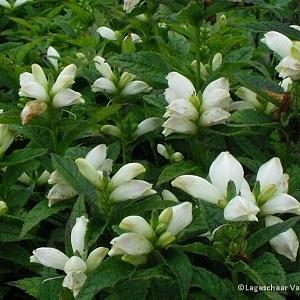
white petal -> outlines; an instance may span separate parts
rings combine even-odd
[[[193,85],[189,79],[182,75],[176,72],[172,72],[167,75],[166,79],[168,80],[168,85],[169,87],[176,96],[177,100],[179,98],[187,99],[188,100],[190,96],[196,93],[195,89]]]
[[[166,148],[163,144],[157,144],[157,152],[162,156],[167,159],[170,159],[170,157]]]
[[[161,126],[163,122],[163,121],[161,118],[157,117],[152,117],[144,120],[140,123],[138,125],[137,129],[134,133],[135,136],[140,136],[148,133],[155,130]]]
[[[117,40],[117,38],[115,32],[111,29],[107,27],[103,26],[101,26],[101,27],[97,29],[97,31],[101,36],[102,37],[108,40]]]
[[[294,230],[290,228],[286,231],[278,235],[270,240],[270,244],[273,249],[278,253],[288,258],[292,261],[295,261],[296,259],[299,247],[299,242],[297,236],[294,231]],[[283,222],[280,218],[273,216],[266,216],[265,220],[266,224],[266,226],[271,226],[275,224]]]
[[[100,187],[102,182],[103,176],[102,172],[98,172],[95,168],[90,162],[85,159],[81,158],[79,158],[75,160],[75,162],[81,174],[87,179],[94,185],[97,187]]]
[[[75,299],[76,295],[77,296],[81,288],[84,284],[87,278],[87,275],[83,272],[69,272],[65,277],[63,281],[62,286],[67,288],[71,290]]]
[[[211,90],[208,94],[207,92],[206,97],[203,96],[203,100],[202,107],[204,110],[207,110],[213,107],[228,108],[230,103],[231,103],[231,99],[230,95],[228,91],[224,89],[213,89],[215,90]]]
[[[91,252],[87,258],[86,262],[88,270],[88,272],[91,272],[95,270],[101,263],[107,254],[109,250],[110,249],[103,247],[98,247]]]
[[[232,200],[229,201],[224,210],[224,216],[225,220],[232,221],[258,221],[256,215],[259,211],[259,209],[257,206],[247,199],[239,196],[235,196]]]
[[[141,37],[138,35],[134,33],[131,33],[131,36],[133,43],[142,43]]]
[[[280,182],[283,175],[283,170],[280,159],[278,157],[274,157],[268,161],[261,166],[260,167],[257,174],[256,180],[259,181],[260,185],[261,191],[268,187],[269,185],[273,185],[278,186]]]
[[[0,6],[2,6],[6,8],[11,8],[11,7],[10,3],[5,0],[0,0]]]
[[[111,199],[115,202],[123,201],[128,200],[140,198],[140,197],[145,196],[144,193],[151,189],[152,185],[147,182],[140,180],[131,180],[127,182],[116,187],[111,194]]]
[[[290,27],[295,29],[299,31],[300,31],[300,26],[296,25],[290,25]]]
[[[125,183],[129,181],[142,173],[144,173],[146,169],[145,168],[144,166],[138,163],[130,163],[121,167],[118,171],[111,179],[111,183],[112,187],[115,187]]]
[[[227,188],[229,181],[233,181],[236,187],[236,192],[239,193],[242,183],[244,175],[243,166],[228,152],[221,152],[218,156],[213,162],[210,167],[209,172],[209,176],[212,183],[215,186],[221,191],[223,195],[227,195]]]
[[[278,32],[274,31],[269,31],[271,32],[267,32],[264,36],[264,39],[261,41],[264,43],[268,46],[268,48],[275,52],[280,56],[282,57],[282,58],[287,56],[290,55],[290,50],[292,45],[292,41],[289,38],[282,34]]]
[[[170,88],[166,88],[164,93],[166,101],[169,103],[171,103],[173,101],[177,100],[179,98],[174,90]]]
[[[100,144],[88,152],[85,158],[96,170],[100,170],[100,166],[102,165],[106,158],[107,154],[107,148],[105,144]]]
[[[65,273],[76,272],[84,272],[87,270],[87,266],[84,260],[77,256],[72,256],[66,263],[64,269]]]
[[[168,190],[163,190],[162,193],[163,200],[166,200],[175,202],[179,202],[178,198],[171,192]]]
[[[39,263],[47,267],[55,268],[56,269],[64,270],[65,265],[69,259],[65,254],[57,249],[53,248],[45,247],[41,247],[33,251],[33,256],[30,257],[30,261],[33,262]]]
[[[71,243],[73,251],[73,253],[76,253],[76,251],[82,256],[84,252],[85,245],[84,241],[87,228],[88,219],[83,216],[76,218],[76,222],[71,232]]]
[[[192,204],[189,202],[185,202],[183,203],[182,203],[172,207],[173,215],[171,221],[168,226],[166,230],[166,231],[170,232],[174,235],[178,234],[180,232],[185,229],[185,228],[191,224],[193,218],[192,213]]]
[[[129,254],[130,255],[139,255],[146,254],[150,253],[153,249],[151,242],[150,242],[142,235],[135,233],[125,233],[120,236],[115,238],[111,241],[113,248],[115,247],[120,249],[125,253]]]
[[[218,204],[219,201],[223,199],[224,196],[216,187],[206,180],[200,177],[192,175],[183,175],[176,178],[176,179],[171,182],[171,185],[180,189],[191,195],[192,197],[203,200],[209,202],[213,204]]]
[[[200,119],[199,124],[204,127],[208,127],[214,125],[220,124],[224,124],[225,122],[231,115],[230,113],[223,109],[218,107],[213,107],[203,113]]]
[[[187,119],[183,118],[170,117],[167,121],[164,122],[162,126],[165,128],[163,132],[164,135],[167,136],[174,132],[178,133],[191,134],[193,135],[197,133],[198,129],[197,125],[193,122]]]
[[[95,92],[105,92],[109,94],[115,94],[117,93],[117,89],[113,82],[109,79],[105,78],[101,77],[103,78],[98,78],[94,83],[92,87],[92,91]]]
[[[279,72],[279,76],[283,78],[285,78],[289,77],[293,80],[297,80],[300,79],[300,64],[299,60],[292,58],[294,57],[288,56],[286,57],[284,57],[276,67],[276,71]]]
[[[124,0],[124,2],[123,9],[127,12],[125,13],[130,13],[140,1],[141,0]]]
[[[278,213],[293,213],[299,215],[300,215],[300,203],[293,197],[287,194],[282,193],[272,198],[265,203],[261,208],[261,212],[265,215],[270,215]]]
[[[48,82],[44,72],[42,68],[38,64],[34,64],[31,66],[32,70],[32,74],[35,80],[46,88],[48,84]]]
[[[14,4],[14,7],[17,7],[21,5],[27,3],[25,2],[33,1],[31,0],[16,0]]]
[[[109,64],[105,62],[105,59],[100,56],[96,56],[94,59],[95,64],[96,68],[105,78],[112,79],[114,75]]]
[[[60,173],[56,170],[55,171],[51,173],[49,179],[48,178],[48,183],[53,185],[57,183],[63,184],[67,185],[68,183]]]
[[[145,219],[139,216],[129,216],[125,218],[124,218],[119,225],[120,228],[124,230],[136,233],[141,235],[150,240],[155,238],[155,234],[152,228]]]
[[[291,89],[291,85],[292,87],[293,81],[291,80],[292,79],[288,77],[281,81],[279,85],[283,88],[284,92],[289,92]]]
[[[63,89],[70,87],[74,82],[75,75],[77,70],[77,66],[74,64],[70,64],[63,69],[57,78],[51,90],[52,93],[55,94],[60,90]]]
[[[54,47],[50,46],[47,51],[47,58],[52,65],[53,65],[56,70],[58,70],[58,58],[60,58],[60,54],[58,52]]]
[[[150,91],[151,87],[146,83],[142,81],[136,81],[138,80],[134,81],[133,81],[126,85],[121,92],[121,95],[125,96],[132,95],[136,94]]]
[[[81,97],[81,94],[72,90],[73,89],[62,89],[53,97],[52,104],[55,108],[70,106],[76,104],[80,104],[84,103],[84,101]]]
[[[194,121],[198,119],[199,118],[199,114],[198,112],[191,102],[185,99],[179,99],[172,101],[166,108],[166,112],[164,116],[165,117],[172,117],[185,118]]]
[[[47,92],[44,86],[35,80],[34,76],[30,73],[26,72],[21,74],[20,75],[20,85],[21,87],[19,91],[19,96],[33,98],[37,100],[43,101],[45,102],[49,100],[49,97]]]
[[[203,92],[203,99],[207,99],[211,98],[210,96],[212,92],[216,89],[221,89],[226,91],[229,92],[229,80],[223,77],[222,77],[218,79],[213,81],[207,85]]]
[[[76,196],[77,194],[77,192],[68,184],[63,184],[57,183],[59,184],[55,184],[49,192],[47,196],[47,198],[49,201],[49,207],[56,202],[63,200],[72,198]]]

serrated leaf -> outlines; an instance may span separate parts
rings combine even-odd
[[[266,282],[264,280],[260,275],[258,272],[257,272],[244,262],[242,261],[240,261],[236,263],[232,263],[231,265],[234,270],[242,273],[248,276],[248,278],[252,280],[256,285],[261,286],[267,286]],[[272,292],[265,290],[267,291],[262,291],[269,299],[274,300],[283,300],[286,299],[277,292],[273,291]]]
[[[206,294],[215,298],[216,299],[235,299],[235,296],[232,290],[225,284],[224,280],[219,277],[213,273],[201,267],[193,267],[193,271],[192,286],[195,287],[202,288],[200,289],[206,293]]]
[[[33,277],[31,278],[26,278],[11,282],[7,283],[11,286],[17,287],[18,288],[22,290],[27,294],[37,299],[38,299],[39,295],[40,285],[41,287],[42,281],[43,279],[40,277]]]
[[[247,110],[238,111],[234,112],[229,119],[235,123],[242,124],[255,124],[259,125],[268,123],[272,123],[272,121],[270,117],[266,115],[256,111],[252,109],[245,109]]]
[[[251,262],[250,267],[259,274],[266,284],[271,285],[283,286],[286,285],[286,281],[285,272],[282,267],[281,265],[274,255],[268,252],[266,252]]]
[[[121,109],[122,106],[119,104],[112,104],[112,105],[104,107],[98,108],[94,108],[91,110],[90,119],[91,117],[91,122],[98,122],[102,121],[106,119]]]
[[[43,148],[39,149],[31,148],[26,148],[24,149],[16,150],[10,155],[6,156],[2,159],[0,163],[0,167],[11,166],[18,164],[24,163],[28,161],[31,161],[47,153],[48,150]]]
[[[186,54],[189,52],[190,46],[188,41],[183,35],[178,33],[174,31],[168,31],[168,35],[169,45],[171,46],[172,50],[182,55]]]
[[[205,256],[209,256],[209,255],[211,251],[210,246],[200,242],[193,242],[195,243],[184,245],[173,245],[170,247],[180,249],[186,252],[192,253]]]
[[[121,261],[119,257],[112,257],[103,261],[97,269],[92,273],[90,275],[87,279],[84,285],[81,289],[77,297],[78,299],[83,300],[91,300],[99,292],[104,288],[113,287],[116,283],[129,277],[132,272],[133,272],[134,268],[133,266],[127,263]]]
[[[159,186],[164,183],[168,182],[173,179],[174,179],[179,176],[187,174],[191,174],[197,170],[197,166],[192,162],[188,161],[179,161],[181,162],[176,162],[170,165],[163,169],[158,179],[157,186]]]
[[[247,255],[249,255],[269,241],[271,239],[281,233],[286,231],[290,228],[292,227],[300,221],[300,217],[293,217],[281,223],[276,224],[269,227],[266,227],[261,229],[253,234],[248,238],[246,251]]]
[[[225,56],[224,61],[224,63],[238,63],[241,61],[247,61],[251,59],[253,55],[254,49],[253,47],[243,47],[229,53],[229,54]]]
[[[187,256],[184,253],[184,252],[178,249],[171,249],[168,251],[168,255],[166,258],[165,262],[168,267],[174,275],[178,284],[180,295],[179,299],[183,300],[187,298],[189,290],[191,285],[192,277],[192,265],[189,260]]]
[[[24,237],[25,234],[42,221],[46,219],[52,215],[57,213],[69,207],[69,205],[64,203],[58,203],[58,204],[51,207],[48,207],[48,201],[46,200],[37,204],[30,210],[26,216],[21,232],[20,237]]]
[[[161,55],[157,53],[151,52],[142,52],[144,51],[132,54],[127,54],[115,55],[108,59],[108,60],[111,65],[119,67],[128,71],[138,76],[142,80],[146,81],[148,84],[161,85],[165,84],[166,80],[165,79],[166,75],[169,73],[170,69],[166,63],[163,60]]]

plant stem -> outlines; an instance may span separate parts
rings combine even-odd
[[[201,74],[200,61],[201,57],[200,48],[201,43],[200,38],[200,27],[201,26],[197,25],[195,27],[195,43],[196,61],[196,77],[198,90],[200,88],[201,82]]]

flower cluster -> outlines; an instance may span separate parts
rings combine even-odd
[[[108,94],[118,95],[123,96],[128,96],[150,91],[152,89],[144,81],[134,80],[135,76],[131,73],[125,72],[119,78],[113,73],[111,68],[109,64],[105,60],[105,59],[99,56],[95,56],[94,60],[96,68],[100,73],[103,77],[97,79],[94,83],[92,87],[92,92],[104,92]]]
[[[284,35],[275,31],[271,31],[266,33],[261,41],[267,45],[270,49],[280,56],[281,60],[279,64],[275,68],[279,74],[280,77],[285,78],[290,77],[292,80],[296,80],[300,79],[300,41],[293,41]],[[292,26],[296,29],[299,30],[299,26]]]
[[[122,234],[111,241],[112,248],[108,253],[109,256],[122,255],[122,260],[123,260],[135,265],[146,263],[148,254],[152,252],[156,248],[165,248],[176,240],[176,235],[192,223],[192,204],[189,202],[185,202],[175,206],[167,208],[161,212],[157,222],[151,222],[152,226],[143,218],[139,216],[129,216],[123,219],[119,225],[119,227],[127,232]]]
[[[196,91],[191,81],[182,75],[176,72],[172,72],[167,75],[168,87],[165,91],[165,99],[169,104],[166,108],[165,118],[169,118],[163,124],[164,129],[163,134],[167,136],[175,132],[189,134],[196,134],[199,126],[204,127],[225,123],[226,120],[230,117],[230,113],[228,112],[229,106],[232,101],[229,92],[229,84],[228,80],[224,78],[220,78],[207,85],[200,97],[196,96]]]
[[[76,65],[72,64],[65,67],[61,72],[52,86],[47,79],[43,70],[38,64],[32,64],[32,73],[25,72],[20,75],[20,83],[21,87],[19,91],[19,96],[29,98],[33,98],[34,100],[27,102],[21,113],[22,124],[27,124],[36,116],[40,115],[46,111],[49,105],[55,108],[67,107],[66,106],[85,103],[80,93],[74,91],[70,88],[74,82],[74,80],[77,69]]]
[[[73,256],[69,257],[65,254],[56,248],[44,247],[38,248],[33,251],[33,254],[30,258],[30,262],[38,263],[48,267],[64,271],[66,274],[63,281],[62,286],[70,289],[75,298],[85,282],[87,275],[95,270],[101,263],[108,252],[108,249],[104,247],[99,247],[95,249],[87,256],[87,252],[85,248],[85,242],[84,242],[87,229],[88,220],[83,216],[76,219],[76,222],[71,232],[71,243],[73,252]]]
[[[275,157],[264,164],[260,167],[257,174],[255,187],[252,191],[244,177],[244,172],[240,163],[228,152],[222,152],[214,161],[211,165],[209,171],[209,181],[198,176],[190,175],[184,175],[178,177],[172,181],[172,186],[176,187],[186,192],[195,198],[201,200],[217,205],[224,209],[224,219],[230,221],[258,221],[257,214],[261,217],[266,217],[266,225],[269,226],[282,221],[278,217],[274,217],[273,214],[284,213],[289,213],[300,214],[300,203],[293,197],[287,193],[288,189],[288,174],[283,174],[283,170],[279,159]],[[295,260],[298,248],[298,241],[295,240],[295,235],[292,229],[271,240],[271,244],[277,252],[286,256],[292,260]],[[283,252],[282,248],[286,249]]]

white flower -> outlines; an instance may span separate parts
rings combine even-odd
[[[155,117],[150,117],[152,118],[148,118],[139,123],[137,128],[135,132],[133,134],[138,137],[153,131],[157,129],[162,126],[163,121],[161,118]]]
[[[270,244],[273,249],[278,253],[284,256],[285,256],[292,261],[295,261],[296,259],[299,247],[299,242],[297,236],[294,231],[294,230],[290,228],[286,231],[278,235],[270,240]],[[275,224],[283,222],[280,218],[273,216],[266,216],[265,220],[266,226],[271,226]]]
[[[53,65],[56,70],[58,70],[58,58],[60,58],[60,54],[59,53],[54,47],[50,46],[47,51],[47,58],[52,65]]]
[[[259,211],[259,208],[252,202],[247,199],[247,198],[239,196],[235,197],[229,201],[224,210],[224,217],[226,220],[233,221],[258,221],[256,215]]]
[[[98,28],[97,31],[101,36],[102,37],[108,40],[117,40],[117,36],[115,32],[111,29],[107,27],[103,26],[102,26]]]
[[[19,91],[19,96],[36,99],[28,102],[21,113],[22,124],[27,124],[33,117],[41,114],[46,111],[48,104],[56,108],[84,103],[84,101],[81,97],[81,94],[70,89],[71,86],[74,82],[75,74],[77,69],[76,65],[72,64],[65,67],[59,75],[51,88],[50,87],[47,79],[42,68],[37,64],[32,64],[32,73],[25,72],[20,75],[20,83],[21,87]]]
[[[288,175],[283,173],[283,169],[279,158],[274,157],[260,167],[258,171],[256,179],[260,186],[260,193],[257,198],[257,201],[260,207],[262,214],[266,215],[270,215],[278,213],[291,213],[300,214],[300,203],[293,197],[287,194],[288,188]]]
[[[94,59],[95,65],[97,70],[106,78],[112,80],[114,79],[114,75],[109,64],[107,63],[106,62],[104,58],[100,56],[96,56]]]
[[[284,35],[275,31],[271,31],[266,33],[261,41],[266,44],[269,48],[279,55],[282,59],[275,69],[279,72],[279,76],[283,78],[289,77],[293,80],[297,80],[300,79],[300,41],[293,41]]]
[[[123,9],[127,12],[125,13],[130,13],[136,6],[140,1],[141,0],[124,0]]]
[[[87,277],[88,273],[93,271],[102,261],[108,252],[108,248],[101,247],[97,248],[91,252],[89,256],[85,259],[84,250],[85,245],[84,243],[85,235],[87,228],[88,219],[83,216],[76,219],[76,222],[71,232],[71,243],[74,255],[79,253],[80,257],[75,255],[70,258],[58,249],[46,247],[38,248],[32,252],[34,253],[30,258],[30,262],[38,263],[44,265],[44,266],[62,270],[66,273],[66,275],[63,281],[62,286],[70,289],[75,297],[77,296]]]
[[[135,80],[127,84],[123,89],[120,94],[124,96],[128,96],[133,95],[140,93],[149,92],[151,89],[148,84],[142,81]]]
[[[0,0],[0,6],[2,6],[6,8],[11,8],[11,6],[9,2],[5,0]]]
[[[175,202],[179,202],[178,198],[171,192],[168,190],[163,190],[162,192],[162,196],[164,200],[166,200]]]
[[[2,6],[6,8],[10,8],[10,9],[14,7],[17,7],[21,5],[27,3],[25,2],[33,1],[31,0],[16,0],[14,4],[12,6],[8,1],[4,0],[0,0],[0,6]]]
[[[190,80],[176,72],[170,72],[166,78],[168,79],[168,87],[165,91],[165,98],[168,103],[164,117],[169,119],[166,120],[163,125],[164,129],[163,134],[167,136],[174,132],[188,134],[196,134],[199,126],[206,127],[224,123],[230,117],[230,113],[228,111],[231,101],[229,90],[229,83],[227,79],[223,78],[216,80],[207,85],[203,92],[202,101],[195,95],[196,92],[194,87]]]
[[[192,196],[192,197],[212,203],[221,207],[225,207],[224,214],[225,219],[232,221],[249,220],[250,221],[256,220],[255,216],[259,210],[259,208],[255,206],[255,199],[253,203],[249,203],[247,198],[243,196],[237,196],[228,200],[227,189],[229,182],[233,182],[236,189],[236,195],[238,195],[242,189],[244,180],[244,172],[242,167],[238,161],[228,152],[222,152],[212,163],[209,170],[209,174],[210,182],[198,176],[190,175],[181,175],[171,182],[172,186],[179,188]]]
[[[80,158],[75,161],[78,167],[80,172],[100,190],[107,189],[110,194],[110,197],[112,201],[116,202],[139,198],[151,195],[156,193],[152,188],[152,184],[142,180],[134,180],[134,178],[144,172],[145,172],[145,168],[141,164],[137,163],[130,163],[123,166],[118,171],[109,181],[108,187],[103,187],[103,180],[104,180],[102,164],[96,164],[94,160],[87,157],[84,159]],[[110,167],[111,170],[111,164]]]

